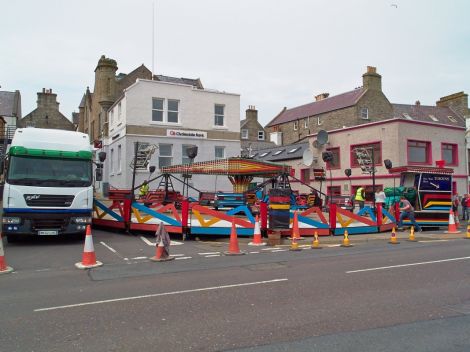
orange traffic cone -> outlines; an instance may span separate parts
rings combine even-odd
[[[449,215],[449,219],[448,230],[444,233],[455,234],[460,233],[460,231],[458,231],[456,226],[455,221],[453,210],[451,208]]]
[[[91,227],[89,224],[86,229],[86,234],[85,238],[84,249],[82,257],[82,262],[76,263],[75,266],[80,269],[87,269],[101,266],[104,264],[96,260],[96,256],[94,250],[93,241],[91,231]]]
[[[233,256],[238,255],[244,255],[245,253],[240,251],[238,241],[236,228],[234,219],[233,218],[232,223],[229,246],[229,250],[224,253],[225,255],[229,255]]]
[[[296,238],[294,239],[298,240],[302,239],[300,235],[299,227],[298,222],[298,218],[297,211],[295,211],[294,214],[292,230],[292,234],[291,238]]]
[[[417,241],[414,234],[414,226],[411,226],[410,229],[410,234],[408,240],[409,241],[413,242],[417,242]]]
[[[299,245],[297,241],[297,239],[294,235],[291,239],[291,247],[288,249],[291,251],[301,251],[301,247],[300,249]]]
[[[0,233],[0,274],[11,273],[13,270],[13,268],[8,266],[5,260],[4,255],[3,243],[2,238]]]
[[[344,237],[340,246],[343,247],[351,247],[354,245],[350,244],[348,232],[346,229],[344,232]]]
[[[398,244],[401,243],[397,241],[396,233],[395,231],[395,227],[393,227],[392,230],[391,236],[389,242],[387,243],[394,244]]]
[[[170,257],[169,253],[169,249],[171,240],[167,231],[163,223],[164,222],[160,222],[159,226],[156,232],[156,251],[154,257],[148,258],[152,261],[159,262],[174,260],[176,257]]]
[[[248,243],[248,245],[253,246],[262,246],[266,245],[266,243],[262,241],[260,227],[258,217],[257,215],[255,221],[254,232],[253,241]]]
[[[467,232],[466,237],[463,238],[465,239],[470,239],[470,225],[468,225],[467,228]]]
[[[321,247],[319,242],[318,235],[317,231],[315,231],[314,236],[314,241],[312,243],[311,248],[314,249],[322,249],[322,247]]]

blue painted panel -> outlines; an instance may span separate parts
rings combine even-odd
[[[249,208],[245,205],[242,206],[239,206],[233,209],[230,210],[225,214],[230,215],[234,215],[240,213],[244,213],[245,215],[251,223],[255,223],[255,219],[252,214]]]
[[[105,205],[99,201],[95,199],[94,202],[95,205],[100,209],[118,221],[124,221],[122,217],[118,214],[112,210],[111,210]]]
[[[347,230],[349,235],[350,234],[359,234],[374,233],[378,233],[379,231],[378,227],[374,226],[368,226],[364,227],[356,227],[340,228],[336,228],[334,231],[334,235],[344,235],[344,231]]]
[[[181,226],[181,222],[177,221],[177,220],[166,215],[161,213],[156,212],[156,211],[141,204],[136,202],[132,203],[132,207],[137,209],[150,215],[157,219],[161,220],[173,226]]]
[[[191,233],[192,235],[196,234],[201,235],[230,235],[231,231],[231,227],[191,227]],[[236,229],[237,233],[237,236],[253,236],[254,229],[244,228],[238,228]]]

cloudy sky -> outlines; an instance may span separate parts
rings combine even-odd
[[[461,91],[470,92],[470,1],[464,0],[321,0],[79,0],[12,0],[0,2],[0,90],[21,90],[23,116],[36,108],[36,92],[48,87],[58,94],[61,112],[70,118],[72,111],[76,111],[87,85],[93,90],[94,70],[102,54],[117,60],[120,72],[128,73],[143,63],[152,69],[152,7],[156,1],[156,73],[179,77],[200,78],[205,87],[241,94],[241,119],[248,105],[256,105],[261,123],[268,123],[284,106],[292,107],[311,102],[318,93],[326,92],[335,95],[362,85],[362,75],[368,66],[375,66],[382,77],[383,90],[392,103],[412,103],[419,99],[423,105],[432,105],[442,96]]]

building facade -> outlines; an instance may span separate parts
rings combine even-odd
[[[54,129],[60,129],[74,131],[76,126],[59,111],[59,102],[57,102],[57,94],[53,93],[51,89],[47,89],[43,88],[42,91],[37,93],[38,98],[37,103],[37,108],[17,121],[17,128],[31,127]]]
[[[240,125],[241,155],[243,156],[247,156],[251,155],[253,151],[274,146],[274,143],[269,141],[266,131],[263,126],[259,123],[258,118],[258,112],[254,106],[250,106],[246,111],[245,119],[240,121]]]
[[[139,79],[123,91],[122,96],[108,109],[109,135],[103,139],[104,143],[103,149],[108,155],[105,166],[105,180],[110,186],[118,188],[131,188],[132,170],[130,165],[134,157],[135,141],[145,148],[154,149],[148,160],[148,164],[138,168],[135,185],[138,185],[149,178],[148,165],[155,165],[158,171],[150,177],[156,177],[160,168],[164,166],[190,163],[186,150],[192,146],[198,146],[198,153],[194,161],[202,161],[226,158],[240,155],[240,126],[239,121],[240,95],[204,89],[199,80],[168,79],[152,80]],[[231,186],[226,177],[195,175],[191,178],[190,184],[202,191],[230,190]],[[182,191],[181,183],[174,183],[175,189]],[[159,185],[151,185],[152,189]]]
[[[285,107],[272,121],[267,124],[266,129],[270,136],[270,140],[279,145],[295,143],[321,130],[330,130],[359,125],[391,118],[393,113],[392,105],[382,91],[382,77],[377,73],[376,68],[369,66],[363,76],[363,86],[335,96],[330,96],[326,92],[315,96],[315,101],[304,105],[288,109]]]

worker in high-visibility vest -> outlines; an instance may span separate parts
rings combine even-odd
[[[140,198],[142,198],[146,196],[148,194],[149,190],[149,185],[147,181],[148,180],[144,180],[139,190],[139,194]]]
[[[359,205],[359,209],[360,209],[364,208],[365,196],[365,188],[362,186],[360,186],[356,191],[355,197],[354,200],[356,204],[356,201]]]

